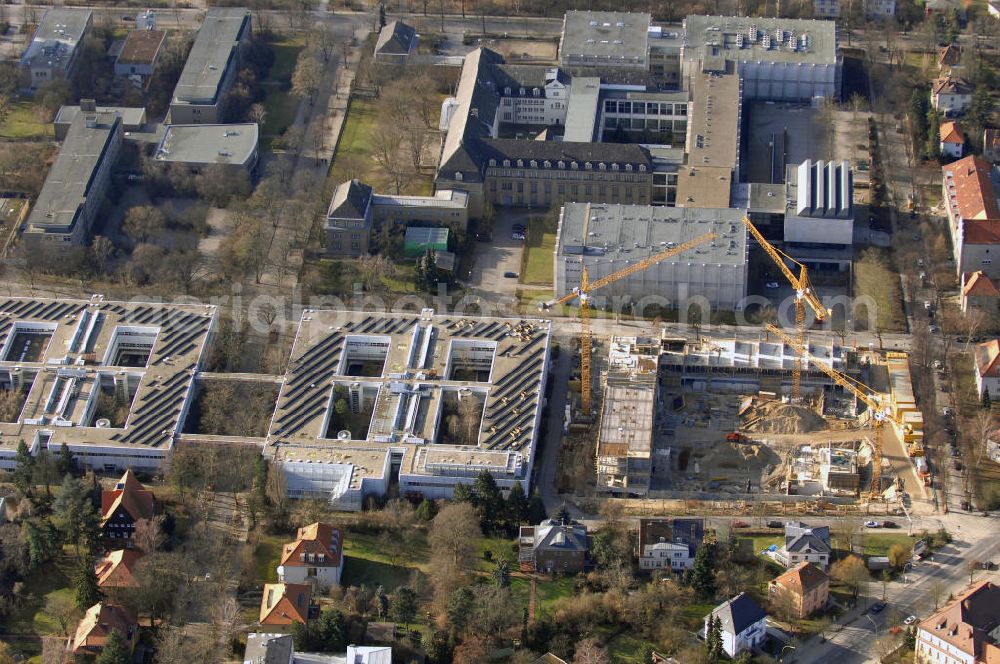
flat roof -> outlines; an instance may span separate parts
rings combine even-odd
[[[372,194],[372,204],[379,205],[414,207],[435,207],[463,209],[468,206],[468,193],[458,190],[444,189],[436,192],[431,196],[415,196],[384,194]]]
[[[92,115],[94,125],[89,127],[87,118],[81,115],[73,121],[66,135],[59,153],[49,172],[27,220],[28,232],[68,232],[76,222],[78,213],[90,192],[93,176],[106,155],[106,151],[121,123],[120,117],[113,113],[97,113]]]
[[[569,142],[593,142],[597,127],[597,119],[599,115],[599,102],[601,82],[600,77],[589,77],[577,76],[572,79],[570,90],[563,140]]]
[[[796,349],[781,342],[773,342],[714,338],[709,340],[686,343],[682,352],[666,352],[661,357],[665,365],[675,365],[729,368],[768,369],[792,371],[798,365],[799,355]],[[818,362],[842,372],[857,368],[848,366],[850,349],[836,344],[819,344],[808,342],[808,353],[804,356],[803,369],[810,370],[809,361]]]
[[[96,106],[96,113],[108,113],[115,114],[121,117],[123,126],[128,127],[138,127],[144,125],[146,120],[146,109],[142,107]],[[81,113],[81,107],[78,105],[66,105],[59,108],[54,120],[54,124],[71,124]]]
[[[696,261],[700,263],[743,265],[746,258],[746,229],[742,222],[745,210],[605,204],[568,203],[563,206],[557,253],[562,256],[582,256],[601,261],[638,261],[709,232],[716,232],[719,237],[696,248],[665,260],[664,263]]]
[[[148,65],[153,64],[166,36],[166,31],[150,30],[131,30],[128,35],[123,47],[116,60],[116,64],[139,64]]]
[[[717,74],[699,71],[691,80],[692,88],[690,110],[688,114],[688,164],[694,168],[706,166],[735,168],[738,159],[741,97],[741,80],[735,73]]]
[[[838,60],[836,25],[834,21],[753,17],[688,15],[684,21],[686,44],[683,50],[683,58],[688,61],[704,60],[709,57],[718,56],[738,62],[773,62],[815,64],[835,64]],[[796,50],[792,50],[787,46],[789,33],[795,37]],[[769,35],[770,48],[764,48],[764,34]],[[781,46],[775,38],[779,28],[782,32]],[[739,46],[737,34],[743,34],[743,47]],[[805,34],[808,45],[802,48],[802,39]],[[750,40],[752,29],[756,36],[755,42]]]
[[[82,39],[92,16],[92,10],[79,8],[50,8],[45,11],[31,40],[21,58],[22,67],[48,67],[65,68],[78,44]]]
[[[13,449],[22,438],[31,445],[36,435],[48,434],[51,446],[65,443],[79,451],[89,446],[116,447],[169,448],[179,427],[208,338],[215,323],[215,306],[106,301],[99,295],[87,300],[35,298],[24,297],[0,299],[0,379],[11,385],[15,373],[22,377],[28,391],[22,410],[16,423],[0,423],[0,448]],[[126,374],[132,399],[126,421],[123,427],[98,427],[91,419],[101,386],[107,389]],[[120,343],[149,347],[148,361],[139,363],[118,364]],[[33,346],[41,351],[37,357],[28,357],[21,351]]]
[[[243,8],[230,8],[212,7],[208,11],[194,43],[174,91],[173,103],[211,104],[216,102],[220,87],[231,61],[235,58],[240,38],[245,25],[250,21],[250,10]]]
[[[156,161],[204,164],[212,164],[216,163],[242,165],[251,160],[257,149],[259,136],[259,126],[255,123],[244,123],[240,124],[217,124],[167,125],[164,136],[157,149],[155,157]]]
[[[586,11],[566,11],[564,20],[559,55],[561,63],[571,66],[635,66],[644,68],[648,66],[648,45],[651,17],[649,13]]]
[[[435,315],[430,309],[418,314],[400,314],[306,310],[298,331],[267,438],[267,447],[278,459],[349,465],[352,481],[365,476],[383,477],[384,460],[390,449],[405,450],[401,474],[453,475],[485,468],[514,474],[529,461],[534,452],[551,327],[550,321]],[[351,430],[345,438],[327,437],[334,386],[355,389],[373,413],[365,436]],[[483,411],[474,443],[462,445],[443,442],[441,426],[446,408],[453,408],[456,399],[469,397],[483,400]]]

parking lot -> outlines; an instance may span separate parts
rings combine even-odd
[[[527,225],[530,214],[526,211],[514,211],[498,210],[492,240],[487,242],[477,241],[476,245],[473,270],[469,282],[470,289],[505,296],[516,295],[518,284],[517,276],[521,268],[524,241],[512,239],[513,227],[518,224]],[[514,277],[505,277],[509,273]]]

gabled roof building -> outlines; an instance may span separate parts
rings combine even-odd
[[[74,636],[67,646],[72,655],[84,655],[95,656],[101,653],[109,637],[113,631],[119,631],[128,643],[130,650],[134,648],[138,635],[138,625],[131,613],[123,606],[105,602],[101,602],[89,608],[79,623]]]
[[[826,570],[830,563],[832,550],[830,542],[829,526],[812,527],[802,522],[788,522],[785,526],[784,544],[772,554],[775,560],[786,567],[794,567],[803,562],[811,562],[821,569]]]
[[[416,49],[419,41],[415,28],[399,20],[393,20],[382,28],[375,45],[375,61],[380,62],[398,64],[403,64]]]
[[[283,583],[304,583],[313,578],[328,586],[339,585],[343,567],[343,545],[341,531],[325,523],[316,522],[298,529],[296,540],[283,545],[280,565],[277,569],[278,579]]]
[[[259,619],[260,625],[289,625],[294,622],[304,623],[308,620],[311,597],[311,586],[307,584],[297,584],[279,583],[277,584],[265,584],[262,597]]]
[[[731,657],[735,657],[742,652],[751,651],[763,643],[766,638],[765,626],[767,614],[747,593],[742,593],[719,605],[705,618],[704,633],[708,631],[710,621],[716,618],[720,620],[724,652]]]
[[[520,527],[519,546],[519,563],[522,571],[573,574],[583,571],[589,546],[586,525],[573,521],[564,522],[556,519],[547,519],[537,526],[524,526]]]
[[[144,554],[140,551],[128,549],[120,549],[109,552],[95,564],[95,573],[97,578],[98,586],[103,589],[110,588],[133,588],[139,585],[138,581],[135,576],[135,572],[137,564]]]
[[[704,538],[704,518],[675,518],[671,519],[639,519],[639,562],[640,568],[649,570],[666,569],[673,571],[681,571],[692,568],[695,555]]]
[[[113,540],[131,540],[135,529],[135,523],[142,519],[151,519],[155,512],[155,500],[152,492],[144,487],[135,477],[131,470],[127,470],[112,490],[103,490],[101,498],[102,503],[100,524],[104,536]]]
[[[918,664],[945,662],[960,662],[968,664],[991,664],[1000,661],[1000,587],[990,581],[985,580],[972,585],[963,593],[919,624],[916,637],[915,660]]]

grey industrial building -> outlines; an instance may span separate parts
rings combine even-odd
[[[112,169],[120,151],[123,133],[121,115],[112,111],[97,111],[96,107],[91,102],[83,104],[83,109],[71,122],[56,160],[50,170],[27,221],[23,239],[27,252],[35,252],[44,248],[59,248],[84,244],[88,241],[95,218],[107,190]]]
[[[22,89],[32,91],[56,78],[72,78],[78,60],[79,47],[92,25],[92,13],[89,9],[54,7],[46,10],[20,60]]]
[[[169,111],[170,124],[206,124],[219,123],[224,119],[226,95],[234,83],[240,64],[242,47],[252,38],[251,12],[245,8],[212,7],[208,11],[175,88]]]
[[[234,124],[218,124],[166,125],[164,133],[153,158],[157,163],[185,165],[195,174],[208,167],[217,164],[235,172],[241,171],[251,173],[256,167],[259,155],[259,125],[255,122]]]
[[[585,203],[567,203],[562,208],[557,232],[554,263],[554,293],[567,293],[579,286],[583,266],[592,281],[634,264],[662,251],[710,232],[719,235],[715,240],[670,258],[663,260],[616,283],[612,294],[628,297],[636,304],[649,304],[672,308],[705,301],[712,309],[734,310],[746,295],[748,242],[746,228],[742,222],[745,210],[589,204]],[[599,306],[602,298],[595,294],[594,302]]]

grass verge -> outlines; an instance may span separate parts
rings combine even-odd
[[[11,102],[9,115],[0,126],[0,138],[15,140],[19,139],[36,138],[50,135],[49,125],[40,121],[36,115],[34,106],[29,101]]]

